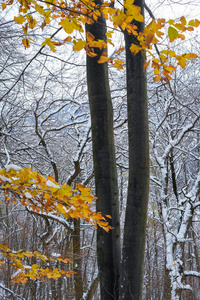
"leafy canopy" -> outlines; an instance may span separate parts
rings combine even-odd
[[[54,40],[56,33],[42,42],[42,46],[48,46],[55,53],[56,47],[60,46],[68,42],[72,43],[74,51],[80,51],[84,48],[88,56],[94,57],[98,55],[95,52],[95,48],[104,49],[104,52],[98,60],[99,63],[109,62],[115,67],[119,69],[123,68],[124,61],[120,60],[115,60],[111,57],[108,57],[106,49],[109,42],[114,47],[113,36],[114,31],[126,31],[136,37],[136,42],[130,46],[130,50],[136,55],[139,51],[143,50],[147,51],[152,59],[147,61],[144,68],[151,64],[154,69],[154,81],[164,80],[168,82],[171,78],[172,72],[176,69],[176,65],[180,65],[183,69],[187,61],[198,57],[195,53],[189,53],[177,54],[173,51],[168,50],[164,50],[156,56],[152,46],[159,43],[162,44],[165,37],[164,30],[168,29],[168,39],[171,44],[178,39],[185,40],[185,32],[193,30],[200,25],[200,21],[196,19],[192,19],[188,23],[185,17],[181,17],[179,21],[161,19],[153,20],[146,25],[143,32],[138,32],[137,22],[144,22],[144,18],[141,14],[140,7],[134,5],[134,0],[124,0],[124,4],[118,5],[122,2],[117,1],[117,6],[112,0],[96,5],[94,0],[72,0],[68,1],[58,0],[3,0],[2,8],[5,9],[9,6],[18,5],[18,15],[14,17],[15,22],[23,27],[24,37],[22,41],[25,48],[29,48],[32,40],[29,36],[29,31],[33,29],[42,30],[52,23],[60,26],[65,32],[65,37],[58,42]],[[91,24],[96,21],[101,25],[99,16],[102,16],[109,21],[109,25],[107,33],[107,43],[104,40],[96,40],[94,36],[88,31],[86,38],[83,38],[84,28],[85,24]],[[115,52],[119,54],[125,48],[120,46]],[[169,61],[172,56],[176,60],[173,66]],[[73,34],[79,32],[79,36]]]

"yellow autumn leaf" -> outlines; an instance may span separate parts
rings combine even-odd
[[[64,195],[66,195],[70,197],[71,197],[72,193],[72,189],[69,185],[63,184],[62,186],[61,184],[60,190],[62,190]]]
[[[35,8],[35,10],[39,12],[39,14],[43,15],[44,17],[45,15],[46,14],[44,9],[41,5],[37,5],[36,3]]]
[[[109,61],[109,57],[103,55],[99,58],[98,62],[99,64],[104,63]]]
[[[86,197],[88,197],[90,194],[91,189],[87,187],[85,187],[81,192],[81,196]]]
[[[198,27],[200,25],[200,21],[197,19],[193,19],[189,21],[188,24],[189,26]]]
[[[154,69],[154,74],[157,75],[160,73],[160,70],[157,68]]]
[[[167,65],[164,69],[171,74],[173,73],[171,72],[176,70],[176,68],[174,66],[170,65],[168,67]]]
[[[141,50],[143,49],[139,46],[134,44],[132,44],[130,48],[130,51],[134,53],[135,55]]]
[[[185,26],[187,23],[186,19],[183,15],[180,19],[181,23]]]
[[[86,51],[87,55],[91,57],[96,57],[97,55],[97,54],[91,51]]]
[[[169,19],[168,24],[173,25],[175,22],[173,19]]]
[[[89,32],[87,32],[86,35],[87,41],[89,41],[89,42],[94,40],[95,38],[93,34]]]
[[[57,208],[60,213],[62,214],[66,214],[67,212],[65,208],[65,206],[64,208],[62,204],[57,204]]]
[[[75,41],[74,42],[73,50],[76,51],[81,51],[85,46],[86,45],[86,41],[84,41],[80,39],[81,40]]]
[[[108,31],[107,33],[106,31],[106,35],[108,38],[112,38],[113,31]]]
[[[177,37],[178,39],[178,32],[174,27],[170,26],[169,26],[168,30],[168,34],[170,41],[171,42],[173,42]]]
[[[125,8],[129,7],[130,6],[134,3],[135,0],[125,0],[124,3]]]
[[[33,253],[35,256],[36,257],[40,259],[41,259],[41,260],[46,262],[48,259],[48,257],[36,251],[33,252]]]
[[[122,60],[115,60],[116,63],[121,64],[123,64],[126,63]]]
[[[178,63],[177,64],[181,66],[183,69],[186,65],[186,58],[182,56],[177,56]]]
[[[29,48],[30,47],[30,43],[28,39],[26,38],[27,39],[22,39],[22,44],[24,45],[25,49]]]
[[[63,20],[58,24],[62,26],[66,33],[70,33],[69,34],[73,32],[74,31],[74,27],[72,22],[70,22],[66,17],[65,19],[61,19]]]
[[[171,50],[169,50],[168,53],[168,55],[172,57],[176,57],[176,55],[175,51]]]
[[[26,36],[27,34],[27,26],[22,26],[23,31]]]
[[[50,24],[51,21],[49,17],[45,17],[45,24]]]
[[[34,19],[31,15],[27,14],[26,17],[28,21],[29,25],[30,30],[31,29],[35,29],[33,28],[35,27],[37,23],[36,19]]]
[[[126,10],[127,15],[133,16],[134,20],[138,21],[139,22],[144,22],[144,18],[141,14],[140,11],[141,13],[141,9],[140,7],[135,5],[132,5],[127,7],[127,12]]]
[[[116,15],[115,15],[112,17],[113,21],[114,28],[115,27],[121,26],[124,21],[126,18],[127,17],[125,13],[121,12],[120,14]]]
[[[33,264],[31,267],[32,270],[35,271],[37,270],[39,266],[37,264]]]
[[[27,251],[28,252],[26,252],[23,254],[27,257],[33,257],[34,256],[33,253]]]
[[[52,52],[55,52],[56,50],[56,48],[54,44],[52,43],[51,38],[47,38],[46,37],[45,42],[44,42],[40,45],[44,46],[48,45]],[[44,181],[42,182],[45,183],[45,181],[41,176],[40,174],[39,178],[40,176],[40,180]]]
[[[120,60],[114,60],[113,67],[114,67],[118,69],[123,69],[123,67],[124,61]]]
[[[25,20],[23,16],[24,15],[19,15],[17,18],[15,15],[14,20],[15,22],[19,24],[22,24]]]
[[[88,48],[99,48],[100,49],[107,48],[107,45],[104,40],[102,40],[94,41],[96,40],[89,42],[86,44],[90,47]]]
[[[170,51],[166,50],[162,50],[160,53],[167,55],[168,55],[168,52]]]
[[[134,18],[134,16],[127,16],[127,18],[126,18],[124,23],[128,24],[131,23]]]
[[[74,18],[72,20],[68,20],[67,18],[64,19],[62,19],[60,23],[59,23],[65,31],[65,32],[70,34],[71,33],[75,30],[78,31],[83,32],[82,26],[77,22],[79,21]]]
[[[165,55],[161,54],[160,55],[159,57],[161,61],[166,63],[168,60],[168,59]]]
[[[3,2],[2,5],[2,10],[6,9],[7,5],[7,4]]]

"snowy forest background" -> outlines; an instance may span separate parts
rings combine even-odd
[[[44,175],[53,176],[61,184],[66,183],[75,187],[78,182],[94,188],[90,119],[86,80],[85,61],[85,54],[76,53],[72,51],[70,43],[59,48],[55,54],[45,48],[40,51],[40,45],[33,42],[32,48],[25,51],[21,43],[22,35],[20,27],[11,20],[12,12],[1,12],[0,25],[0,92],[1,96],[0,107],[0,167],[4,168],[9,162],[24,167],[28,166]],[[198,59],[188,63],[185,69],[178,68],[169,84],[163,82],[155,83],[152,78],[153,70],[147,69],[149,108],[150,154],[151,178],[146,243],[143,296],[145,300],[171,299],[172,291],[178,283],[180,287],[180,299],[200,299],[200,185],[200,104],[200,61]],[[53,218],[48,219],[38,214],[31,214],[19,205],[8,205],[2,196],[0,204],[0,241],[4,241],[13,249],[23,249],[43,251],[47,255],[56,255],[69,253],[75,263],[70,267],[78,273],[71,278],[60,278],[55,281],[51,279],[46,282],[29,280],[26,284],[10,284],[13,271],[8,262],[0,267],[0,299],[53,299],[74,299],[75,295],[81,291],[83,300],[85,291],[91,290],[90,299],[99,299],[97,262],[96,255],[96,229],[80,220],[69,220],[69,226]],[[125,212],[128,168],[126,93],[125,70],[118,70],[110,67],[109,72],[114,112],[115,139],[119,186],[121,219],[123,220]],[[194,1],[177,1],[175,10],[174,1],[157,1],[149,5],[157,18],[167,7],[176,17],[180,17],[177,7],[184,7],[185,17],[194,17],[194,10],[199,9],[199,3]],[[199,41],[197,32],[188,36],[187,41],[182,41],[173,46],[177,49],[199,53]],[[169,270],[172,270],[173,284],[169,284]],[[49,35],[44,31],[41,36],[37,36],[37,41]],[[56,267],[67,268],[60,261]],[[34,30],[31,37],[34,41]],[[113,49],[113,56],[117,56]]]

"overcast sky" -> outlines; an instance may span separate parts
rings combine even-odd
[[[163,17],[167,19],[174,18],[178,18],[182,16],[184,16],[189,19],[194,18],[199,18],[200,16],[200,0],[146,0],[146,3],[151,9],[154,13],[156,18],[161,17]]]

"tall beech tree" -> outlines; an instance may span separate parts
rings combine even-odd
[[[111,225],[114,229],[112,230],[111,234],[107,234],[101,229],[97,231],[97,251],[100,276],[101,295],[101,299],[118,299],[119,287],[120,246],[120,231],[119,208],[118,194],[117,171],[115,153],[113,125],[113,110],[110,91],[108,73],[108,67],[107,63],[99,64],[98,60],[106,49],[98,49],[94,52],[98,55],[94,57],[87,56],[87,79],[91,118],[92,134],[93,154],[96,194],[99,200],[97,200],[97,211],[101,211],[103,214],[112,216]],[[96,37],[94,38],[106,41],[106,22],[102,15],[91,25],[86,25],[87,33]],[[102,5],[102,1],[96,0],[95,5]]]
[[[148,126],[148,114],[147,89],[146,72],[144,71],[145,53],[141,51],[135,55],[130,50],[131,44],[139,44],[136,36],[129,34],[125,30],[126,60],[127,84],[127,97],[128,119],[129,154],[129,172],[128,193],[126,210],[122,259],[122,267],[120,291],[120,299],[141,299],[141,295],[143,271],[143,265],[145,245],[146,228],[149,188],[149,149]],[[134,3],[141,8],[142,15],[144,15],[144,0],[138,0]],[[138,31],[141,32],[144,30],[144,23],[137,22]]]

